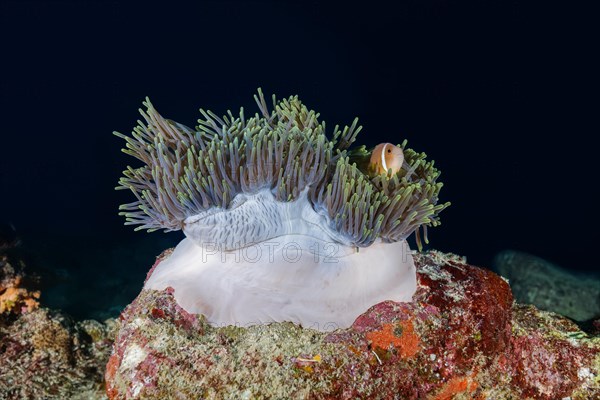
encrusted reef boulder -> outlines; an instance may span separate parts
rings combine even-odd
[[[120,326],[106,370],[107,393],[110,399],[154,398],[158,399],[237,398],[251,399],[270,398],[352,399],[357,398],[394,399],[562,399],[600,399],[600,337],[589,337],[567,319],[532,307],[514,304],[509,284],[491,271],[469,265],[460,257],[433,251],[415,255],[418,277],[418,288],[412,303],[385,302],[375,305],[359,317],[350,328],[326,332],[303,328],[291,323],[280,323],[262,326],[214,328],[208,325],[202,316],[189,314],[176,304],[171,290],[158,291],[146,290],[120,315]]]

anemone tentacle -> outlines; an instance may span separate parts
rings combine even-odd
[[[238,194],[252,195],[268,188],[278,202],[291,202],[306,192],[314,209],[329,218],[330,228],[345,236],[356,246],[366,247],[379,238],[385,242],[399,242],[422,227],[427,242],[427,228],[439,225],[439,214],[449,203],[438,204],[442,183],[437,181],[440,173],[423,153],[418,153],[406,147],[406,141],[399,145],[404,150],[404,167],[396,174],[370,177],[349,161],[348,152],[362,129],[356,118],[352,124],[341,129],[335,125],[331,140],[327,138],[325,123],[318,120],[320,114],[308,109],[295,95],[279,101],[273,95],[270,109],[260,88],[255,98],[259,111],[250,118],[246,118],[243,107],[236,117],[230,110],[222,118],[207,110],[200,110],[202,117],[194,129],[162,117],[148,100],[143,103],[147,110],[139,110],[145,122],[140,121],[130,136],[114,132],[126,142],[124,152],[139,160],[144,165],[124,170],[117,189],[130,189],[137,200],[119,207],[127,225],[138,225],[136,230],[183,230],[187,219],[212,209],[227,210]]]

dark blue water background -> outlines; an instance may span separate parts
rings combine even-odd
[[[281,97],[296,93],[332,127],[337,123],[347,124],[357,115],[365,128],[359,140],[366,145],[408,139],[410,147],[427,153],[442,171],[442,199],[454,204],[442,214],[443,225],[430,231],[431,247],[467,256],[472,263],[489,267],[496,252],[509,248],[527,251],[574,270],[593,271],[599,266],[594,252],[596,239],[597,149],[590,138],[598,132],[591,86],[595,75],[593,29],[585,10],[547,5],[532,10],[520,1],[419,1],[347,3],[242,1],[200,2],[161,6],[146,2],[9,1],[0,3],[1,70],[0,79],[0,223],[15,226],[31,269],[43,275],[45,304],[65,309],[78,317],[113,315],[136,295],[155,256],[181,239],[181,234],[133,232],[116,213],[119,204],[133,200],[130,193],[113,191],[122,170],[134,161],[119,151],[123,143],[111,131],[129,132],[135,126],[141,101],[148,95],[162,115],[194,127],[200,106],[222,114],[227,108],[255,110],[252,95],[257,87]]]

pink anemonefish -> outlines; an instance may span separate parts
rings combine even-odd
[[[404,160],[404,155],[403,150],[399,147],[390,143],[381,143],[374,148],[371,155],[369,163],[369,172],[375,174],[386,174],[390,168],[392,174],[396,174],[402,167]]]

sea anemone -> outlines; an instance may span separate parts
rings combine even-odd
[[[138,168],[127,167],[117,189],[130,189],[138,200],[120,207],[128,225],[139,225],[136,229],[172,231],[182,229],[186,237],[167,258],[158,265],[145,284],[145,289],[173,288],[176,300],[186,311],[205,315],[209,322],[216,325],[236,324],[240,325],[288,321],[323,330],[350,326],[355,318],[371,306],[383,300],[410,301],[416,288],[415,268],[405,239],[416,231],[419,248],[421,227],[427,242],[427,227],[439,225],[438,213],[450,204],[437,204],[441,183],[436,181],[440,173],[423,153],[417,153],[402,144],[403,166],[395,173],[367,174],[350,161],[351,147],[361,129],[357,120],[342,129],[335,127],[331,139],[327,138],[325,122],[318,122],[319,113],[308,109],[295,95],[278,102],[274,96],[271,110],[259,88],[255,98],[260,112],[247,119],[242,108],[236,117],[230,111],[221,118],[210,111],[200,110],[202,117],[196,130],[163,118],[146,98],[146,111],[140,110],[145,122],[139,121],[131,136],[114,133],[127,141],[123,151],[144,163]]]

